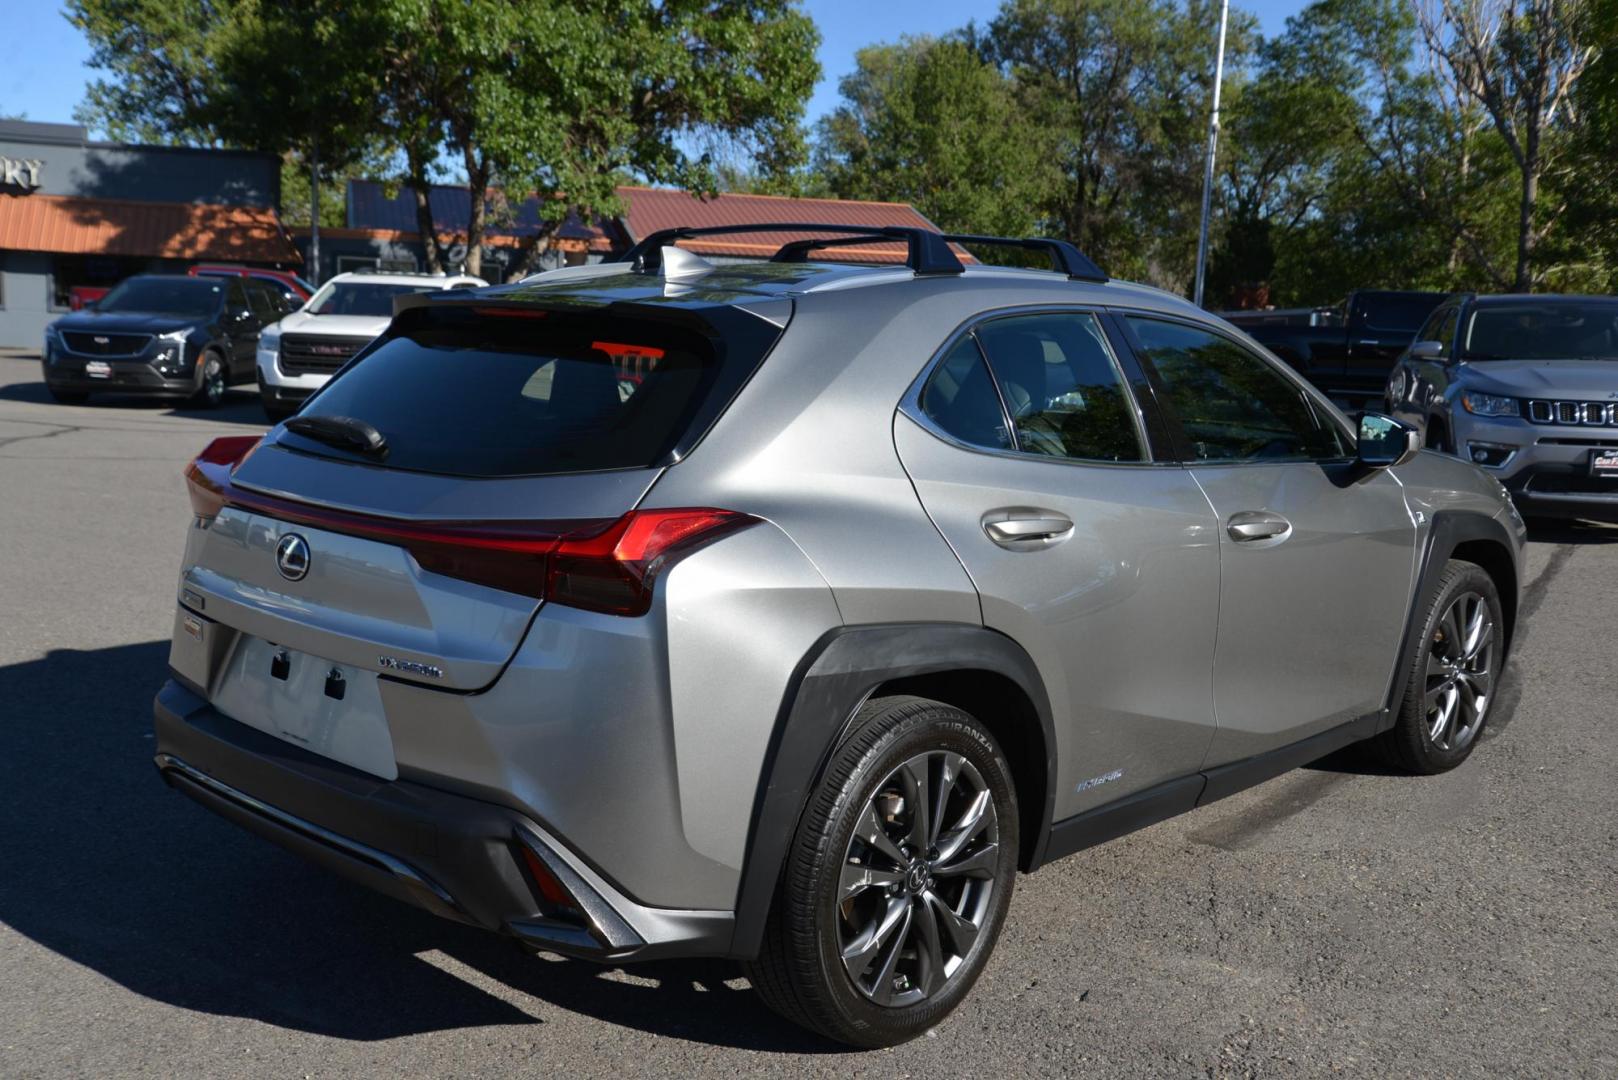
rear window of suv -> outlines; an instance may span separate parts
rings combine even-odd
[[[744,340],[731,351],[747,372],[727,374],[719,351],[706,337],[681,327],[630,318],[534,311],[512,316],[460,317],[396,332],[341,372],[300,411],[301,416],[352,417],[373,426],[386,440],[386,450],[371,457],[285,430],[278,438],[283,444],[303,452],[404,470],[473,477],[506,477],[649,467],[667,462],[680,442],[713,418],[764,350]]]

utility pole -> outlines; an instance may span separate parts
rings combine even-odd
[[[311,233],[309,253],[308,281],[317,287],[320,283],[319,238],[319,221],[320,213],[318,143],[312,140],[311,147],[310,177],[311,187]]]
[[[1212,189],[1214,180],[1215,160],[1220,123],[1219,117],[1229,0],[1222,0],[1215,70],[1202,199],[1199,241],[1195,276],[1194,303],[1199,307],[1203,307],[1207,252],[1208,248]]]

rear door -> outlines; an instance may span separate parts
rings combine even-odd
[[[1390,680],[1406,614],[1415,566],[1415,526],[1398,481],[1388,470],[1366,471],[1354,461],[1351,434],[1301,384],[1235,339],[1204,325],[1133,313],[1123,320],[1157,389],[1182,456],[1218,516],[1221,574],[1213,697],[1219,724],[1208,764],[1220,765],[1289,744],[1381,708]]]
[[[1409,294],[1361,292],[1352,297],[1345,377],[1355,386],[1374,387],[1386,380],[1398,356],[1408,347],[1416,333],[1443,298],[1440,294]]]
[[[984,623],[1022,643],[1039,666],[1056,714],[1061,783],[1054,812],[1060,818],[1199,769],[1213,733],[1212,672],[1219,575],[1216,524],[1206,500],[1186,469],[1153,455],[1151,413],[1141,411],[1098,312],[1058,310],[990,318],[956,335],[895,418],[897,450],[926,510],[962,561],[981,596]]]

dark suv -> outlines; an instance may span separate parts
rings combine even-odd
[[[58,319],[45,330],[42,362],[44,379],[50,395],[61,404],[81,404],[94,392],[142,394],[191,399],[202,406],[217,406],[229,385],[252,381],[256,346],[261,330],[281,317],[284,303],[270,286],[253,280],[142,274],[125,280],[90,308]]]

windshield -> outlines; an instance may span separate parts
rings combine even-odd
[[[1472,360],[1507,359],[1519,360],[1570,359],[1618,360],[1618,302],[1593,300],[1584,302],[1532,303],[1478,307],[1471,314],[1462,340],[1465,357]]]
[[[1383,294],[1360,294],[1356,302],[1365,328],[1393,332],[1414,334],[1430,314],[1444,298],[1442,294]]]
[[[391,317],[393,313],[393,299],[399,295],[437,290],[437,286],[428,284],[341,282],[328,282],[315,294],[304,308],[307,313],[315,315],[333,315]]]
[[[218,311],[225,288],[224,283],[183,277],[167,278],[135,278],[124,281],[94,305],[96,311],[106,313],[142,313],[190,316],[210,316]]]

